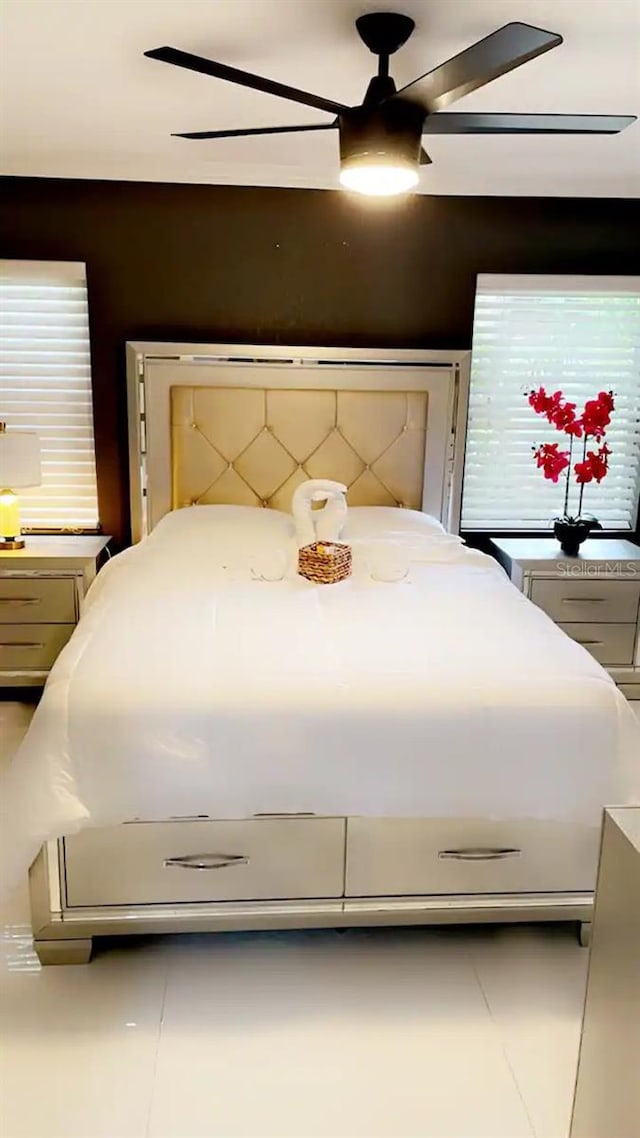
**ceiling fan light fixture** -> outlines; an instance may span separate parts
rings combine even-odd
[[[419,178],[417,163],[412,164],[393,159],[389,160],[384,155],[372,155],[368,157],[341,163],[340,184],[347,190],[370,196],[388,197],[406,193],[417,186]]]
[[[419,179],[419,165],[422,129],[425,114],[422,109],[397,101],[390,101],[382,106],[352,111],[340,117],[340,185],[349,190],[371,196],[392,196],[405,193],[417,186]]]

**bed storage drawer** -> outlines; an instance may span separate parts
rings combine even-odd
[[[557,622],[608,622],[636,624],[640,599],[640,581],[617,581],[598,579],[555,578],[551,579],[533,579],[531,590],[531,599]]]
[[[599,835],[597,829],[553,822],[500,822],[446,819],[379,819],[349,818],[347,825],[347,854],[346,895],[350,897],[493,893],[523,893],[592,891],[595,887]]]
[[[635,625],[623,624],[561,623],[557,626],[578,643],[582,645],[603,665],[632,665],[634,657],[636,632]]]
[[[336,818],[267,818],[263,819],[220,821],[200,820],[136,823],[85,831],[64,841],[67,906],[74,907],[111,905],[191,903],[220,901],[341,897],[344,890],[344,860],[345,820]]]
[[[2,577],[0,581],[0,623],[20,624],[29,623],[76,623],[75,581],[70,577],[64,578]]]

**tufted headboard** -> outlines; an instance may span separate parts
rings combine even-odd
[[[353,505],[396,505],[420,509],[423,491],[428,399],[427,392],[384,391],[284,390],[184,386],[171,388],[172,509],[187,505],[232,503],[290,510],[292,495],[299,484],[310,478],[329,478],[348,486],[348,502]]]
[[[457,495],[451,493],[456,465],[455,428],[465,410],[464,355],[403,352],[388,353],[317,349],[245,348],[217,346],[130,344],[128,348],[129,432],[133,540],[139,540],[169,510],[195,504],[241,504],[289,510],[295,487],[308,478],[327,478],[346,483],[351,505],[399,505],[429,511],[450,525]]]

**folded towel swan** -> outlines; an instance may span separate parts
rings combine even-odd
[[[298,547],[303,548],[317,542],[334,542],[340,539],[347,518],[346,486],[330,480],[314,479],[302,483],[296,490],[293,496],[292,505]],[[325,500],[325,505],[320,509],[313,510],[311,503]]]

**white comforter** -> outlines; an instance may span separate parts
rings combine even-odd
[[[45,840],[86,827],[132,820],[182,816],[247,817],[259,812],[311,811],[322,815],[523,817],[598,822],[602,805],[640,800],[640,731],[629,706],[599,665],[514,588],[494,561],[427,527],[391,536],[412,560],[408,582],[375,583],[369,573],[380,546],[367,538],[367,526],[354,527],[354,578],[337,586],[316,586],[296,576],[289,519],[275,537],[291,557],[287,578],[273,583],[252,579],[249,567],[273,549],[274,535],[266,528],[228,543],[215,508],[196,525],[173,519],[139,546],[114,559],[98,577],[80,625],[53,670],[29,732],[1,787],[0,873],[7,888],[21,875]]]

